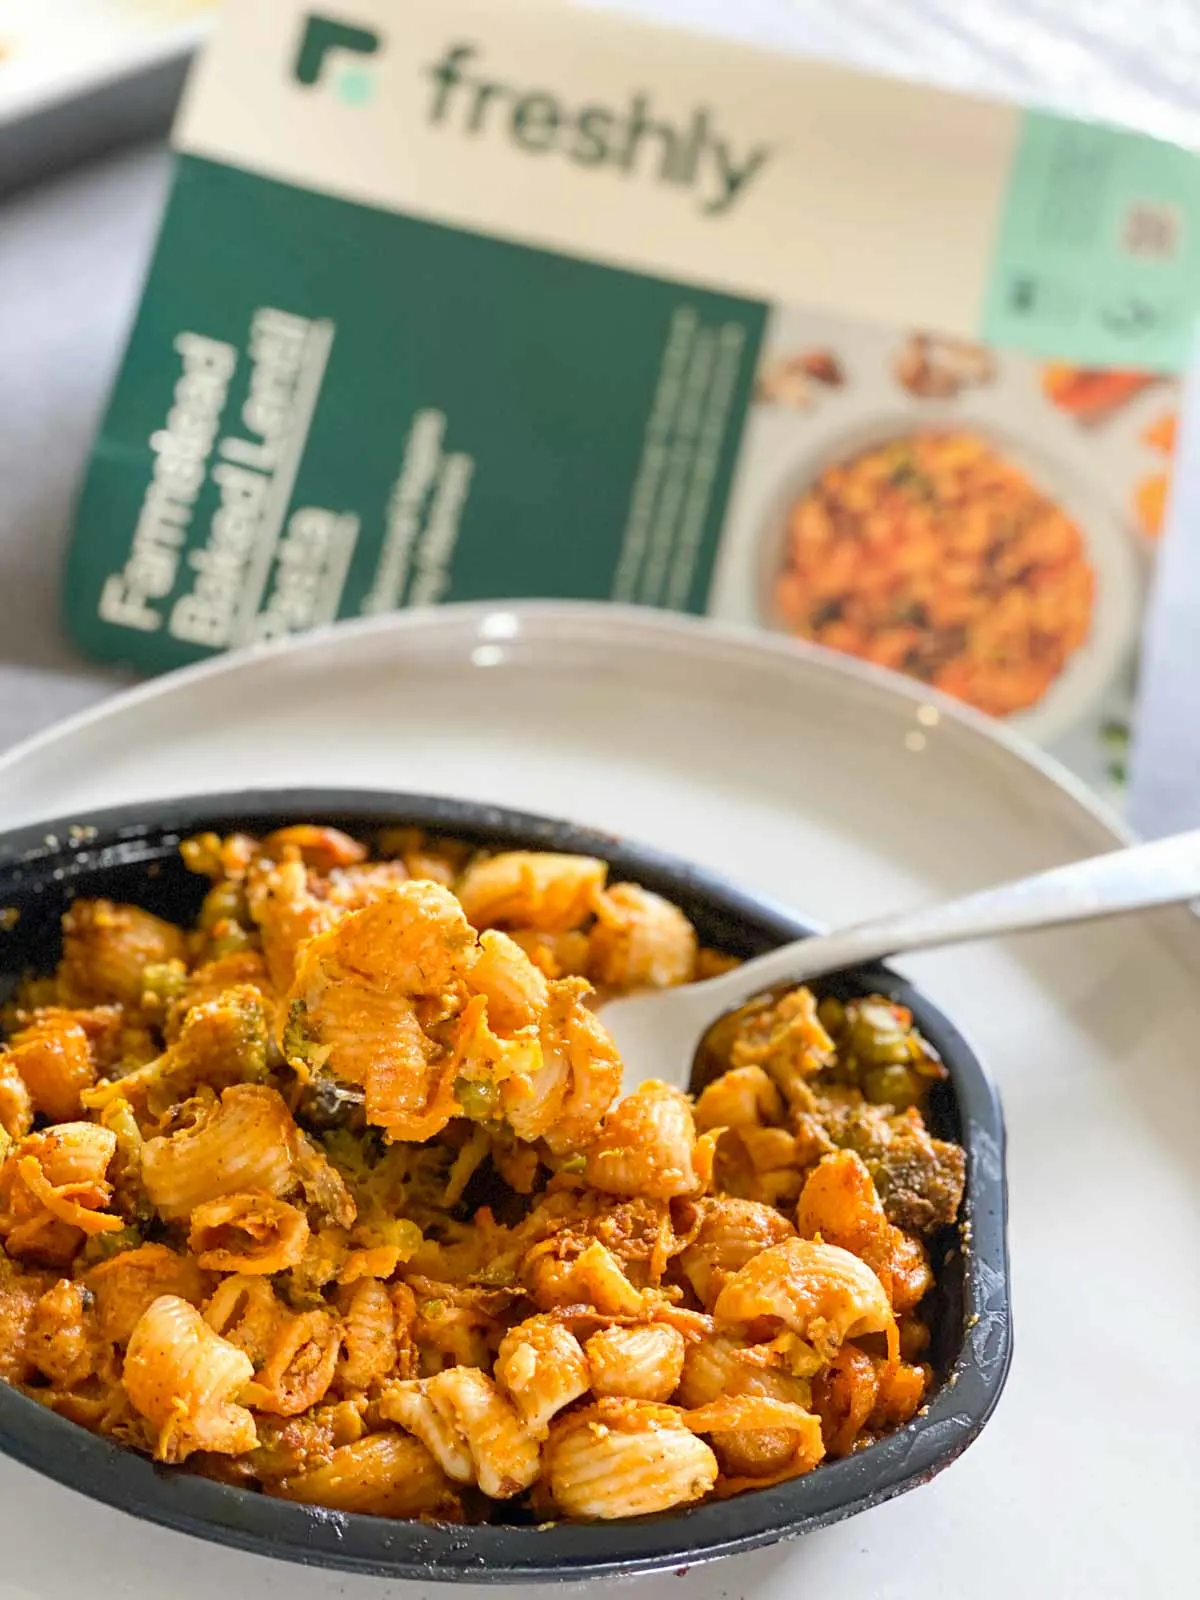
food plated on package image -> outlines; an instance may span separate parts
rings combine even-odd
[[[837,323],[792,311],[778,311],[768,327],[712,608],[715,614],[755,623],[911,676],[1053,748],[1103,790],[1120,790],[1148,565],[1163,519],[1175,433],[1176,385],[1151,373],[1077,369],[946,337]]]
[[[713,879],[583,830],[447,801],[339,815],[335,797],[322,814],[275,806],[192,809],[167,825],[98,826],[10,876],[0,1179],[0,1415],[8,1449],[118,1504],[132,1483],[156,1486],[142,1514],[282,1555],[340,1517],[355,1534],[322,1558],[375,1570],[410,1571],[439,1530],[470,1567],[469,1523],[506,1575],[648,1567],[770,1540],[883,1499],[945,1465],[984,1423],[1002,1385],[1008,1352],[999,1111],[974,1058],[945,1021],[884,968],[767,995],[719,1021],[690,1094],[653,1079],[630,1089],[602,1017],[607,997],[701,980],[803,930]],[[79,1482],[71,1451],[116,1451],[115,1477]],[[379,1542],[401,1520],[414,1530],[407,1547]]]
[[[1080,526],[984,436],[947,428],[894,435],[824,469],[788,512],[784,563],[773,584],[772,599],[777,622],[797,635],[920,678],[989,714],[1006,717],[1030,709],[1042,701],[1091,633],[1096,579]]]

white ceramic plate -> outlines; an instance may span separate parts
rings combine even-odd
[[[450,608],[359,623],[159,680],[18,749],[0,762],[0,819],[8,823],[157,794],[309,782],[422,790],[507,802],[606,827],[689,856],[825,921],[848,920],[921,898],[948,895],[1113,845],[1117,827],[1076,787],[974,718],[870,670],[783,643],[647,613],[538,605]],[[929,1486],[793,1545],[632,1585],[650,1600],[837,1594],[840,1600],[1012,1600],[1012,1596],[1165,1597],[1192,1594],[1197,1561],[1198,1283],[1195,1228],[1200,1209],[1200,933],[1184,911],[902,962],[975,1040],[1000,1082],[1009,1124],[1016,1360],[1005,1395],[978,1443]],[[4,1545],[0,1595],[69,1600],[97,1583],[129,1600],[384,1599],[428,1590],[290,1568],[139,1525],[0,1460]]]

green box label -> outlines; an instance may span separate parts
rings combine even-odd
[[[1200,298],[1200,163],[1191,151],[1116,129],[1033,112],[1024,117],[990,276],[982,332],[989,342],[1092,366],[1178,371],[1189,361]]]
[[[64,599],[69,628],[94,653],[156,670],[330,620],[404,606],[489,597],[566,595],[704,610],[765,319],[765,306],[368,208],[183,156],[134,334],[80,504]]]

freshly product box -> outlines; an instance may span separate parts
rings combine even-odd
[[[543,596],[608,599],[710,615],[805,638],[917,677],[1040,739],[1101,788],[1120,789],[1148,562],[1165,518],[1178,395],[1200,293],[1200,160],[1145,137],[754,50],[551,0],[363,0],[319,14],[293,0],[243,0],[227,9],[192,79],[176,133],[178,170],[142,305],[80,502],[64,597],[68,626],[89,653],[155,671],[341,618],[462,599]]]

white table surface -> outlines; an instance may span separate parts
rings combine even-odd
[[[12,197],[0,207],[0,749],[111,693],[125,681],[119,674],[87,664],[66,639],[58,623],[58,591],[71,502],[131,318],[169,180],[169,157],[158,147],[125,151]],[[667,20],[692,20],[721,33],[939,83],[1122,122],[1200,147],[1200,0],[836,0],[601,0],[605,5]],[[1200,720],[1193,713],[1200,676],[1200,631],[1189,622],[1200,602],[1200,564],[1183,538],[1168,547],[1158,584],[1156,635],[1146,667],[1147,698],[1135,763],[1134,822],[1147,833],[1200,821]],[[1200,415],[1192,414],[1176,488],[1183,524],[1200,525],[1200,468]]]

